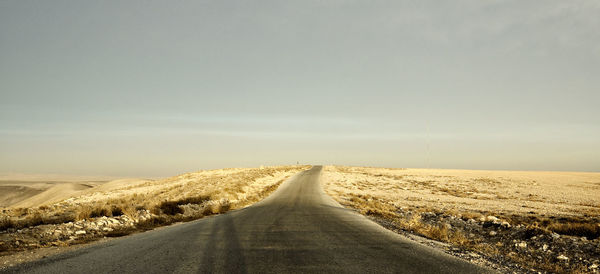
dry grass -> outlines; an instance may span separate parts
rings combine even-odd
[[[132,186],[128,185],[108,191],[89,192],[84,195],[53,204],[30,208],[18,208],[2,209],[0,216],[0,231],[30,227],[45,224],[58,224],[106,216],[107,217],[126,215],[135,219],[139,211],[145,209],[149,210],[158,216],[156,222],[161,224],[197,218],[207,215],[221,213],[253,203],[263,198],[275,189],[286,178],[308,167],[309,166],[281,166],[279,167],[227,169],[204,171],[184,174],[162,180],[148,182]],[[153,221],[147,221],[146,225],[151,226]],[[192,208],[188,205],[199,205]]]
[[[52,204],[46,204],[30,208],[4,208],[0,215],[0,257],[42,247],[75,245],[97,240],[106,237],[118,237],[178,222],[188,221],[246,206],[261,200],[271,193],[287,178],[298,172],[309,168],[309,166],[279,166],[279,167],[224,169],[189,173],[157,181],[144,181],[134,184],[128,183],[118,186],[119,181],[111,181],[109,187],[99,186],[97,191],[87,191],[82,195]]]
[[[600,189],[590,189],[590,186],[600,185],[600,173],[548,172],[445,170],[364,168],[356,167],[333,167],[329,166],[324,168],[323,181],[326,192],[339,199],[350,199],[358,195],[374,197],[397,208],[416,209],[432,209],[466,215],[496,215],[510,220],[514,216],[534,216],[538,218],[548,218],[552,216],[558,216],[576,221],[586,221],[591,216],[600,216],[600,207],[595,206],[600,203]],[[523,220],[516,217],[513,222],[517,224]]]
[[[551,231],[559,234],[566,235],[582,237],[586,237],[588,239],[595,239],[600,237],[600,224],[586,223],[554,223],[547,226],[546,228]]]
[[[511,237],[520,237],[517,242],[555,233],[566,236],[586,237],[589,241],[600,237],[600,212],[598,207],[600,192],[595,186],[600,185],[600,173],[488,171],[395,169],[350,167],[335,167],[329,166],[324,169],[322,180],[324,191],[343,205],[359,210],[363,214],[384,220],[381,224],[391,229],[405,231],[486,255],[491,258],[510,260],[529,269],[533,267],[540,270],[552,272],[576,271],[585,268],[583,262],[566,264],[557,260],[556,255],[539,250],[517,248]],[[520,230],[510,230],[499,228],[486,228],[491,222],[483,223],[487,216],[495,216],[506,222],[508,226],[519,226]],[[564,245],[554,248],[571,248],[570,239],[562,239],[558,242],[550,240],[556,246],[562,241]],[[464,226],[453,227],[447,220],[462,220]],[[496,233],[504,233],[501,238],[490,239],[489,233],[492,229]],[[582,250],[572,250],[570,256],[581,255]],[[590,255],[589,261],[597,260],[596,255]],[[468,222],[478,222],[474,226],[468,227]],[[600,254],[597,249],[587,254]],[[452,222],[455,226],[461,222]]]

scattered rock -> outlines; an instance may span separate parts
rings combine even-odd
[[[556,257],[558,260],[567,261],[570,259],[566,256],[561,254],[562,255],[560,255]]]
[[[516,247],[521,248],[525,248],[527,247],[527,243],[523,241],[522,241],[519,243],[515,244]]]

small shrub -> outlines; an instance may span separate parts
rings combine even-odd
[[[9,245],[7,243],[1,242],[0,243],[0,252],[7,251],[9,250]]]
[[[41,214],[37,212],[34,215],[26,219],[21,227],[29,227],[36,226],[44,224],[44,219],[43,219]]]
[[[120,216],[124,214],[124,213],[121,207],[113,206],[111,208],[111,215],[114,216]]]
[[[429,228],[426,234],[428,235],[425,235],[433,239],[446,242],[449,240],[449,236],[448,229],[443,225],[434,225]]]
[[[421,215],[417,213],[413,213],[413,214],[409,221],[405,223],[406,229],[415,231],[419,231],[423,226]]]
[[[102,206],[104,207],[98,207],[91,210],[89,217],[93,218],[98,217],[106,216],[108,217],[112,216],[112,213],[110,209],[106,207]]]
[[[91,215],[93,210],[90,206],[81,206],[77,211],[75,215],[75,219],[78,220],[83,220],[89,218],[90,218]]]
[[[179,206],[177,202],[173,201],[164,201],[166,202],[161,203],[159,207],[162,213],[169,215],[183,214],[184,210],[180,207]]]
[[[201,213],[201,214],[205,216],[213,214],[212,211],[212,206],[208,205],[205,205],[202,210]]]
[[[154,214],[158,214],[157,209],[160,209],[161,212],[168,215],[184,214],[184,210],[178,205],[193,204],[202,204],[210,200],[210,196],[197,196],[193,197],[190,197],[173,201],[165,201],[160,204],[153,212]]]
[[[0,231],[2,231],[6,230],[10,228],[15,228],[15,224],[11,219],[11,218],[7,216],[4,216],[0,218]]]
[[[176,201],[178,205],[189,204],[201,204],[210,200],[210,196],[197,196],[193,197],[190,197]]]
[[[139,216],[138,211],[139,210],[146,209],[142,207],[142,209],[138,209],[139,206],[136,207],[132,206],[128,206],[126,205],[118,208],[121,209],[121,215],[125,215],[135,219],[136,218]],[[115,214],[114,212],[113,210],[113,214]]]

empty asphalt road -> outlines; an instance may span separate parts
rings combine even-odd
[[[381,227],[358,214],[341,207],[323,192],[319,183],[321,167],[317,166],[302,172],[285,182],[268,198],[250,207],[166,228],[138,234],[90,246],[5,270],[9,272],[48,273],[211,273],[333,273],[480,273],[489,271],[406,239]]]

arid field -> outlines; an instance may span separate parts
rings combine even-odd
[[[257,202],[267,196],[284,180],[309,166],[279,166],[277,167],[245,168],[234,168],[194,172],[159,180],[135,179],[124,179],[108,181],[83,181],[77,178],[70,181],[54,181],[36,177],[29,181],[6,180],[0,184],[3,190],[0,202],[2,206],[0,217],[0,257],[42,247],[63,246],[87,242],[106,237],[120,236],[180,221],[194,220],[204,216],[221,213]],[[14,263],[14,260],[5,259],[3,263]]]
[[[600,262],[600,173],[411,169],[325,166],[321,174],[321,185],[325,192],[342,205],[363,214],[388,229],[461,258],[506,272],[549,272],[598,273]],[[98,240],[107,237],[116,237],[182,221],[188,221],[250,205],[265,198],[286,179],[310,166],[281,166],[275,167],[221,169],[188,173],[165,179],[121,179],[94,177],[70,177],[10,176],[0,177],[0,267],[34,259],[27,257],[30,250],[41,250],[45,247],[64,247]]]
[[[414,234],[445,243],[449,253],[472,259],[483,256],[488,262],[496,263],[495,268],[504,265],[517,266],[522,271],[579,272],[597,272],[600,264],[600,184],[600,173],[503,171],[412,169],[399,169],[327,166],[322,175],[324,191],[343,205],[357,210],[388,228],[410,236]]]

